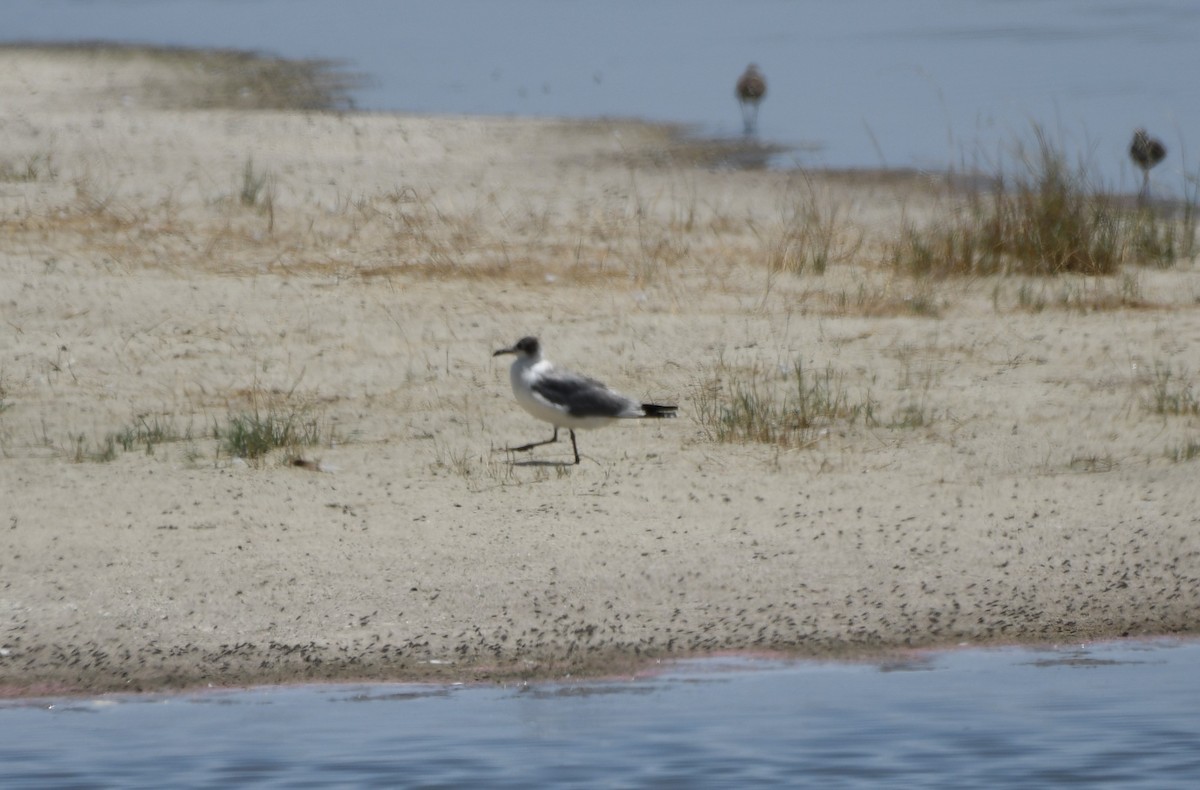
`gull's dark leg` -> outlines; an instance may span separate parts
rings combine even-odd
[[[533,448],[540,446],[557,442],[558,434],[558,427],[554,426],[554,434],[551,439],[543,441],[530,443],[519,447],[511,448],[506,448],[512,452],[527,451]]]
[[[580,456],[578,452],[576,442],[576,438],[573,429],[569,429],[574,455],[574,464],[577,465],[580,463]]]

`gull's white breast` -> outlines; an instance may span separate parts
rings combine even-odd
[[[544,359],[534,361],[527,359],[517,359],[510,368],[510,377],[514,395],[518,403],[529,413],[536,418],[561,428],[574,429],[589,429],[598,428],[612,423],[616,418],[600,416],[576,417],[569,414],[566,406],[554,403],[534,392],[532,387],[533,383],[538,377],[549,374],[553,371],[553,363]]]

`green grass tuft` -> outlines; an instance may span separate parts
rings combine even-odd
[[[1200,457],[1200,440],[1195,439],[1191,439],[1181,444],[1167,449],[1166,457],[1177,463],[1188,462]]]
[[[134,423],[108,436],[105,440],[119,446],[123,451],[128,452],[139,446],[144,446],[147,454],[153,454],[155,445],[190,439],[190,430],[181,433],[172,422],[158,415],[136,415]]]
[[[844,383],[844,378],[830,366],[814,374],[797,361],[788,376],[779,381],[758,369],[736,374],[718,363],[718,373],[710,383],[699,388],[693,398],[696,417],[710,439],[720,442],[759,442],[788,447],[803,447],[815,441],[825,429],[835,424],[851,425],[860,420],[866,425],[875,425],[876,402],[868,393],[856,398]]]
[[[17,162],[0,160],[0,182],[31,182],[56,180],[58,171],[50,154],[38,153],[29,156]]]
[[[1200,403],[1186,370],[1175,371],[1169,364],[1155,363],[1150,384],[1150,396],[1146,405],[1152,413],[1166,416],[1177,415],[1195,416],[1200,414]]]
[[[259,206],[260,202],[269,199],[271,194],[270,189],[272,177],[269,172],[256,172],[252,156],[248,157],[243,168],[239,198],[242,205],[249,207]]]
[[[73,447],[72,460],[76,463],[82,463],[88,461],[103,463],[114,461],[117,455],[116,441],[112,435],[107,436],[99,448],[92,448],[85,435],[81,433],[72,437]]]
[[[231,456],[251,460],[260,460],[276,449],[294,451],[300,447],[320,444],[329,433],[322,428],[321,420],[307,409],[282,410],[272,407],[262,410],[256,405],[252,410],[230,415],[224,428],[214,426],[214,437],[222,442],[223,447]]]

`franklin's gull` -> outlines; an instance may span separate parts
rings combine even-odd
[[[617,392],[598,381],[556,366],[543,356],[540,343],[536,337],[528,336],[519,340],[514,346],[495,351],[493,356],[512,354],[517,355],[510,368],[511,385],[517,401],[530,415],[554,425],[554,434],[551,439],[508,449],[512,451],[526,451],[535,447],[556,442],[559,428],[567,428],[570,434],[575,464],[580,462],[574,429],[592,429],[607,425],[618,419],[675,417],[677,406],[642,403]]]

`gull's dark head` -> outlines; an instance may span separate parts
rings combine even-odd
[[[520,339],[516,344],[511,347],[498,350],[494,352],[493,357],[508,354],[514,354],[523,357],[535,358],[539,356],[540,352],[540,347],[538,339],[532,336],[527,336]]]

